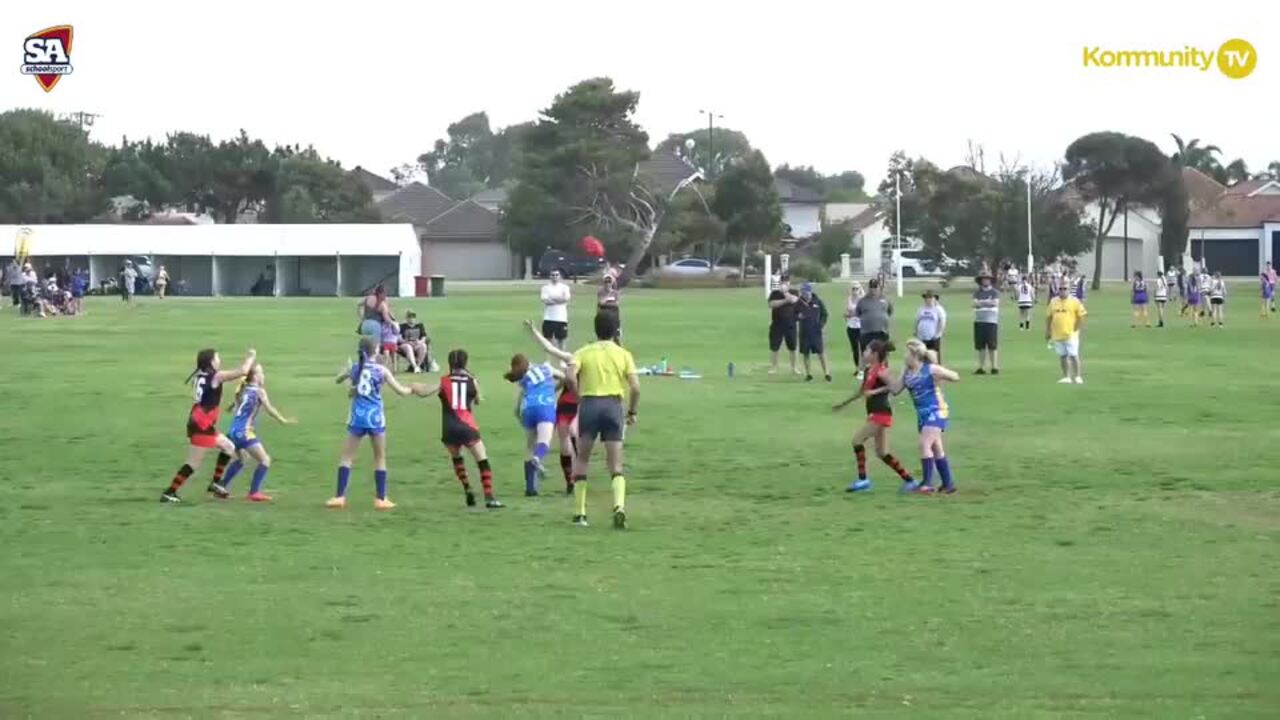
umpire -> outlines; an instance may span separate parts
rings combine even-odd
[[[598,440],[604,444],[607,467],[612,477],[613,505],[613,527],[626,530],[625,493],[626,482],[623,472],[623,445],[624,427],[636,421],[640,388],[633,355],[615,341],[618,331],[616,314],[602,309],[594,318],[594,329],[597,341],[581,348],[574,355],[574,364],[577,368],[579,404],[578,421],[578,449],[574,473],[574,487],[576,511],[572,521],[577,525],[587,527],[586,506],[587,474],[594,443]],[[628,405],[624,415],[624,399]]]

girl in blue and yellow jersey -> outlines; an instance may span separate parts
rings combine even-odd
[[[920,491],[927,493],[933,491],[931,482],[935,466],[942,480],[940,492],[950,494],[956,491],[943,444],[942,436],[949,422],[949,408],[941,387],[941,382],[955,382],[960,379],[957,373],[938,364],[936,355],[925,347],[923,341],[913,338],[906,343],[906,367],[904,373],[894,384],[893,393],[899,393],[904,389],[909,390],[917,413],[923,474]]]
[[[239,367],[229,370],[221,370],[221,359],[216,349],[208,348],[199,351],[196,357],[196,366],[186,381],[193,385],[193,402],[187,419],[186,430],[190,446],[185,462],[174,476],[169,487],[162,493],[161,502],[176,503],[182,502],[177,492],[199,466],[209,450],[218,448],[219,452],[211,483],[207,491],[221,497],[226,495],[226,490],[219,484],[235,450],[233,443],[219,432],[217,427],[224,383],[244,378],[251,371],[256,359],[256,351],[250,349]]]
[[[526,433],[528,453],[524,466],[526,485],[525,496],[538,496],[538,479],[545,474],[543,462],[549,450],[557,419],[557,403],[556,390],[558,381],[564,378],[564,374],[547,363],[532,365],[524,354],[517,354],[512,357],[510,370],[503,375],[505,379],[518,385],[520,389],[516,402],[515,414]]]
[[[377,336],[363,336],[360,342],[360,356],[358,362],[336,378],[337,384],[350,384],[351,407],[348,422],[348,433],[342,449],[337,478],[337,492],[325,505],[330,508],[345,508],[347,491],[353,460],[362,438],[369,437],[374,454],[376,495],[374,506],[376,510],[389,510],[396,506],[387,497],[386,440],[385,433],[386,425],[381,388],[385,384],[401,396],[407,396],[419,390],[420,386],[407,387],[399,383],[388,369],[374,361],[377,356],[379,343]]]
[[[271,464],[271,459],[256,434],[256,417],[262,409],[282,424],[294,424],[294,420],[284,417],[270,402],[265,389],[265,374],[262,364],[254,366],[245,383],[241,385],[229,409],[235,413],[228,435],[237,452],[237,458],[229,466],[220,484],[228,491],[233,480],[242,468],[246,457],[252,457],[257,463],[247,499],[254,502],[269,502],[272,498],[261,491]]]
[[[892,378],[888,363],[888,354],[895,349],[891,341],[873,340],[868,345],[864,355],[868,361],[866,373],[854,395],[833,406],[833,411],[838,411],[860,398],[865,398],[866,422],[853,433],[852,442],[856,460],[857,478],[847,487],[847,492],[861,492],[871,490],[872,484],[867,474],[865,441],[873,439],[876,455],[896,473],[902,481],[900,492],[918,491],[919,486],[901,464],[890,452],[889,437],[893,414],[889,394],[892,388]]]

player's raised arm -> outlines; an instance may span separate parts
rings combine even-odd
[[[240,366],[232,370],[224,370],[216,373],[215,378],[219,384],[245,377],[251,372],[256,361],[256,350],[249,348]]]
[[[573,358],[572,354],[558,348],[550,341],[542,336],[534,325],[533,321],[527,320],[523,323],[533,338],[544,350],[547,354],[560,360],[567,362],[571,362]]]

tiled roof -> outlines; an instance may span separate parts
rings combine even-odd
[[[1193,204],[1207,204],[1221,195],[1226,188],[1211,177],[1195,168],[1184,167],[1182,171],[1183,181],[1189,197]]]
[[[653,184],[653,189],[663,193],[670,193],[681,182],[697,172],[697,169],[671,153],[662,152],[653,154],[650,158],[639,163],[636,173]]]
[[[385,220],[409,222],[416,225],[424,225],[451,208],[457,202],[437,190],[415,181],[379,201],[377,205]]]
[[[1229,228],[1258,227],[1267,222],[1280,222],[1280,195],[1258,195],[1251,197],[1227,192],[1221,195],[1211,205],[1193,209],[1188,226],[1192,228]]]
[[[498,214],[472,200],[466,200],[456,204],[424,225],[424,233],[427,238],[478,239],[490,239],[498,237],[499,223]]]

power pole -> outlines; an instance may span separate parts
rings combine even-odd
[[[77,122],[82,130],[93,126],[96,119],[102,116],[100,114],[83,111],[75,111],[63,115],[63,119]]]
[[[714,181],[715,171],[714,142],[714,120],[718,118],[723,120],[723,115],[716,114],[712,111],[704,110],[700,110],[699,112],[706,115],[708,120],[708,144],[707,181]]]

